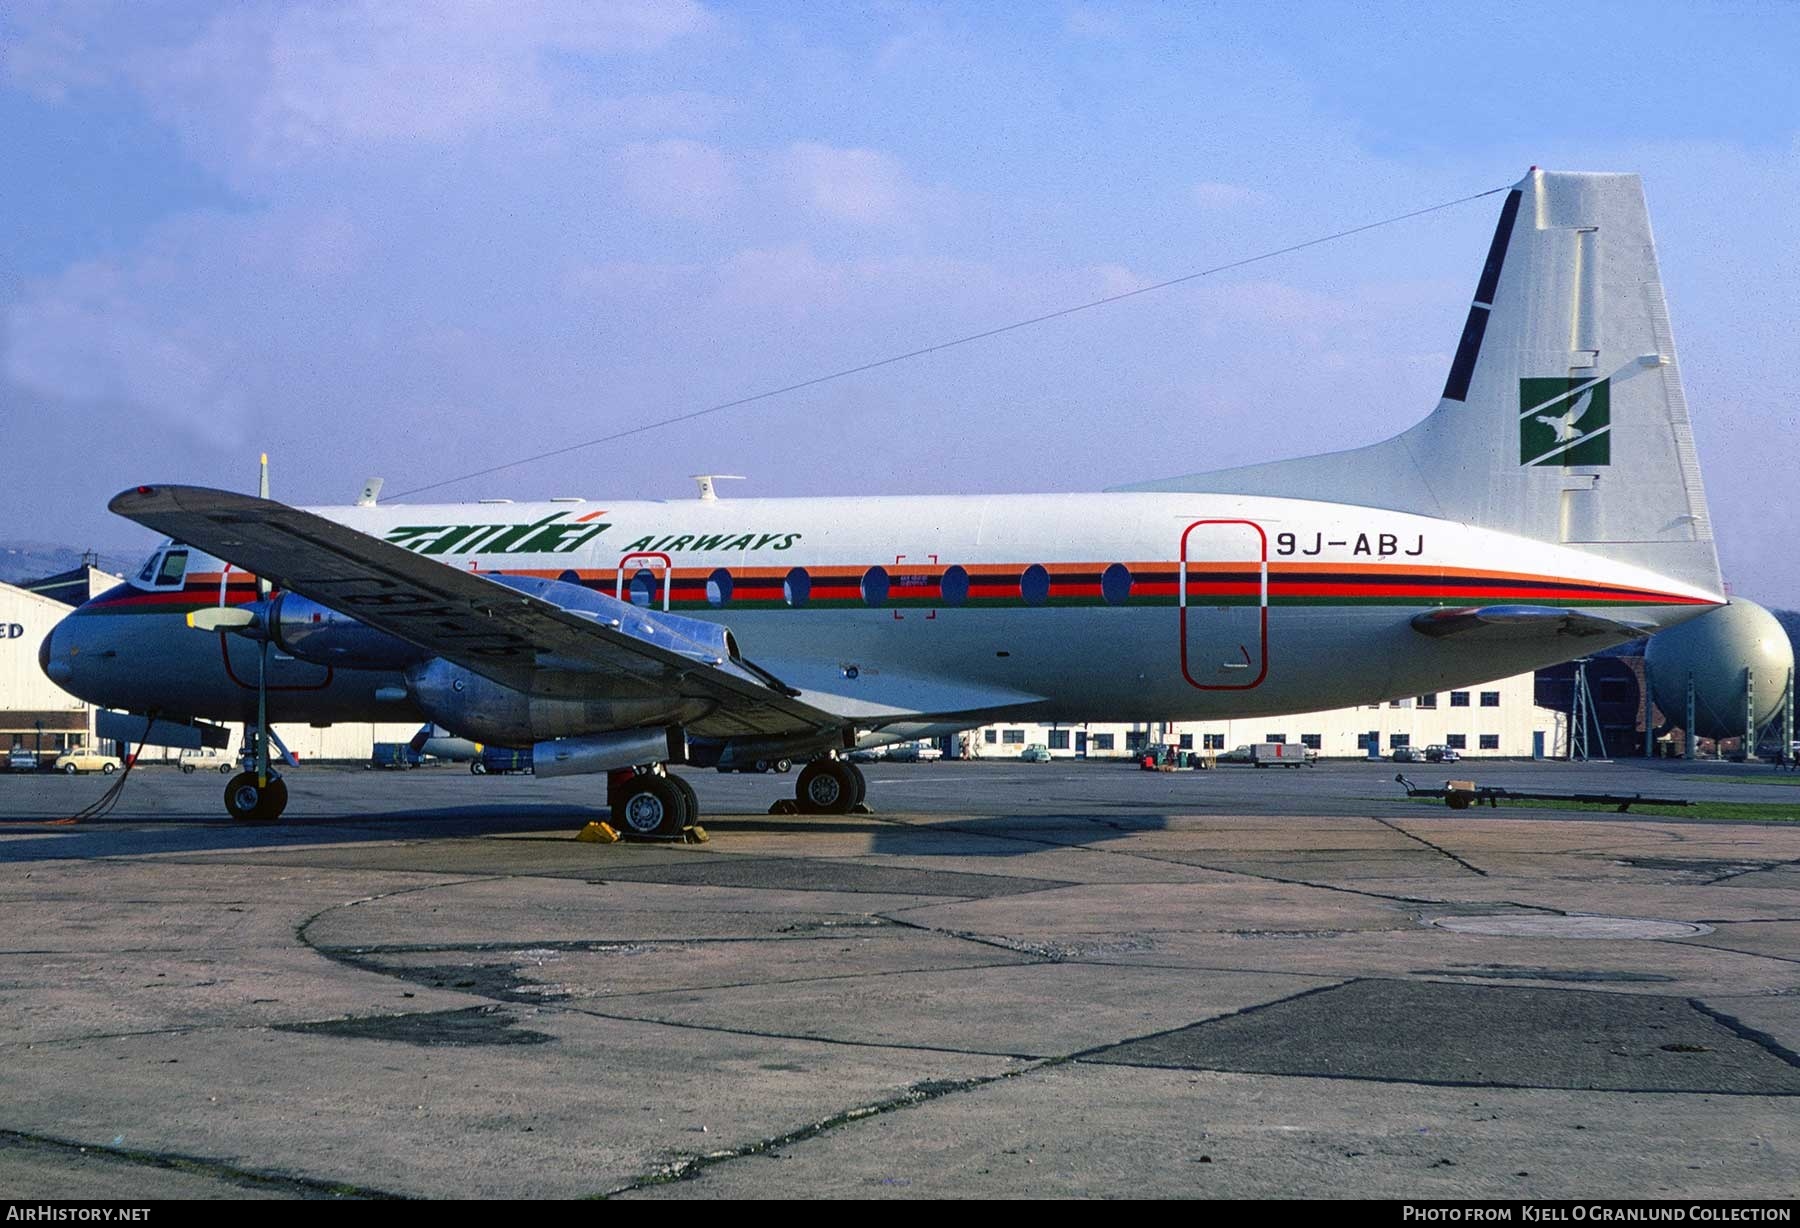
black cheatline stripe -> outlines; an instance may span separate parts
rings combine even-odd
[[[1492,305],[1498,281],[1522,197],[1522,191],[1515,189],[1507,197],[1482,271],[1474,301],[1479,304]]]
[[[1489,309],[1479,306],[1472,306],[1442,394],[1444,399],[1461,402],[1465,400],[1489,317]]]

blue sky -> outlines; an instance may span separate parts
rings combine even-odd
[[[1783,362],[1800,334],[1799,4],[1272,5],[126,4],[8,5],[0,17],[0,401],[8,536],[127,548],[146,539],[102,510],[108,494],[144,480],[247,485],[259,450],[271,452],[277,493],[296,502],[345,502],[372,473],[398,490],[1517,180],[1529,164],[1644,174],[1727,577],[1747,597],[1800,607],[1797,402]],[[1491,199],[1036,329],[446,490],[448,496],[688,497],[693,471],[744,472],[743,494],[1071,490],[1369,442],[1417,420],[1435,401],[1493,220]]]

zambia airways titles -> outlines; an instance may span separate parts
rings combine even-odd
[[[526,524],[404,525],[387,532],[385,541],[428,556],[453,553],[479,555],[572,554],[613,526],[593,519],[596,514],[570,521],[565,510]],[[644,536],[622,547],[622,553],[652,552],[788,550],[804,536],[799,532],[678,534]]]

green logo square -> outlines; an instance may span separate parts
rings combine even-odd
[[[1521,465],[1610,465],[1610,396],[1608,379],[1594,381],[1579,377],[1521,378],[1519,432]]]

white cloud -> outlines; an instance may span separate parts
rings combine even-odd
[[[161,118],[176,129],[196,154],[240,182],[306,162],[400,142],[445,145],[509,123],[555,114],[559,87],[553,58],[649,52],[709,26],[708,14],[690,1],[590,4],[567,1],[523,5],[471,0],[420,5],[361,0],[348,4],[302,4],[228,8],[183,46],[136,50],[127,57],[127,72]]]
[[[933,206],[935,194],[913,182],[897,159],[880,151],[861,148],[839,148],[816,142],[795,142],[779,160],[780,171],[803,208],[829,219],[868,226],[899,226],[918,221],[921,214]]]
[[[650,214],[702,219],[716,216],[737,192],[738,178],[733,158],[722,149],[686,138],[628,145],[619,153],[620,171],[623,188],[639,207]]]

